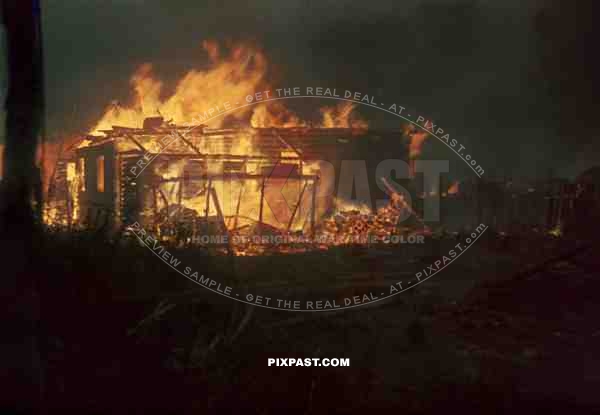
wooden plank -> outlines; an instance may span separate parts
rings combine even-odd
[[[128,134],[125,134],[124,137],[125,137],[131,141],[142,151],[146,154],[147,152],[146,148],[137,140],[132,136]]]
[[[262,183],[261,186],[260,198],[259,211],[259,222],[262,226],[263,220],[263,216],[264,196],[264,192],[266,179],[263,177]]]
[[[298,209],[302,202],[302,199],[306,189],[308,185],[308,181],[306,181],[302,189],[297,203],[295,206],[290,219],[288,223],[287,230],[289,233],[289,229],[290,230],[296,215]]]

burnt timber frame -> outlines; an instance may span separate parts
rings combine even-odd
[[[264,193],[265,185],[269,178],[290,178],[305,183],[294,204],[292,217],[285,228],[288,232],[294,221],[308,185],[312,183],[312,192],[310,216],[310,233],[314,235],[316,222],[318,174],[291,173],[287,176],[282,176],[267,174],[229,172],[214,174],[188,175],[185,176],[158,180],[150,185],[154,203],[152,207],[154,213],[157,213],[157,200],[159,196],[168,207],[168,199],[158,187],[163,183],[178,183],[178,202],[180,206],[184,187],[184,181],[200,181],[208,183],[206,191],[206,203],[204,217],[207,222],[211,204],[211,200],[217,210],[218,220],[222,225],[225,232],[227,232],[225,217],[222,212],[216,191],[212,187],[213,180],[224,180],[228,179],[242,181],[242,188],[238,196],[236,212],[234,219],[234,227],[237,225],[244,183],[249,180],[261,180],[261,193],[260,191],[258,226],[264,225]],[[298,169],[302,169],[303,161],[302,157],[292,157],[286,156],[274,157],[255,155],[216,154],[206,154],[201,152],[186,139],[185,143],[194,153],[170,152],[142,152],[133,150],[119,153],[121,158],[139,158],[146,157],[152,160],[157,158],[195,161],[204,162],[211,160],[224,160],[245,163],[249,161],[264,161],[275,166],[287,161],[297,162]],[[134,142],[140,150],[145,147],[129,134],[125,134],[121,136]],[[285,147],[299,154],[295,148],[280,138]]]

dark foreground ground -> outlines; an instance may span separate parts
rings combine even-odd
[[[414,289],[385,302],[335,313],[298,313],[262,309],[232,302],[207,292],[172,271],[141,247],[114,245],[80,236],[76,239],[50,236],[41,243],[38,263],[31,267],[42,282],[39,314],[42,341],[39,346],[44,376],[44,400],[40,403],[25,394],[6,393],[1,397],[3,406],[13,412],[35,403],[51,413],[242,413],[249,414],[300,413],[304,414],[384,412],[419,413],[455,412],[470,413],[600,413],[600,361],[597,351],[600,345],[600,304],[596,299],[600,286],[598,246],[542,237],[504,239],[490,234],[443,272]],[[346,295],[388,283],[427,264],[444,248],[433,244],[430,248],[406,248],[401,252],[343,249],[317,254],[234,259],[205,257],[196,252],[178,253],[208,273],[273,292],[307,289],[334,295]],[[351,367],[267,367],[267,358],[349,357]],[[2,355],[9,363],[27,348],[6,341]],[[4,307],[19,317],[18,306],[5,299]],[[31,371],[14,364],[13,372],[27,376]],[[3,379],[2,391],[9,391],[11,384]],[[7,332],[21,330],[18,323]]]

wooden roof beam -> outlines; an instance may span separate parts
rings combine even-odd
[[[125,137],[134,143],[138,148],[146,154],[148,152],[144,146],[137,140],[132,136],[128,134],[125,134],[124,137]]]

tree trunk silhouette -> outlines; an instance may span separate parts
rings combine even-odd
[[[1,5],[2,19],[6,35],[9,86],[6,104],[6,139],[4,151],[3,178],[0,184],[0,250],[2,259],[0,275],[2,298],[1,306],[8,321],[2,327],[4,339],[0,344],[1,365],[7,369],[2,376],[1,387],[3,391],[0,405],[27,412],[42,408],[43,376],[40,348],[41,332],[40,328],[39,283],[36,270],[42,269],[38,262],[38,245],[41,240],[41,233],[38,220],[41,210],[40,173],[36,165],[36,149],[43,125],[43,77],[41,33],[39,0],[2,0]]]

